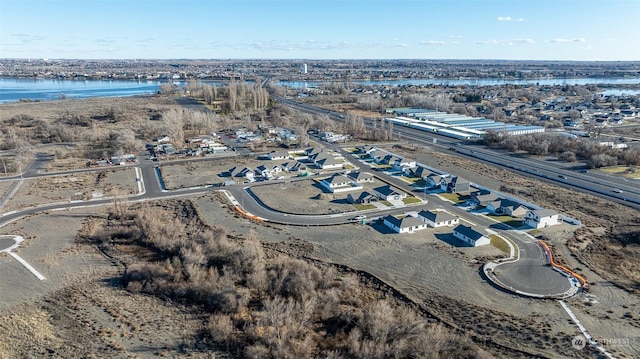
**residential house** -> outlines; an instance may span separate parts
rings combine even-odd
[[[307,167],[304,163],[298,162],[297,162],[292,166],[287,168],[291,172],[305,172],[307,171]]]
[[[441,189],[450,193],[465,193],[469,192],[470,188],[470,182],[457,176],[447,177],[441,179],[440,182]]]
[[[468,226],[463,225],[459,225],[453,229],[453,236],[474,247],[478,246],[490,244],[490,238],[475,230]]]
[[[425,178],[423,177],[428,187],[439,187],[441,184],[441,180],[446,177],[446,175],[442,175],[435,173],[431,173]]]
[[[391,164],[393,169],[396,170],[401,171],[399,170],[404,170],[407,168],[415,168],[417,165],[416,161],[411,159],[403,158],[398,158],[393,162]]]
[[[288,151],[273,151],[267,154],[267,158],[271,160],[280,160],[287,159],[291,156],[290,155]]]
[[[281,166],[280,165],[270,166],[261,165],[256,168],[256,173],[266,179],[270,179],[275,177],[279,175],[283,170]]]
[[[307,159],[311,161],[315,161],[324,151],[324,149],[322,148],[310,148],[306,150],[307,158]]]
[[[486,206],[490,203],[499,200],[499,196],[491,192],[487,191],[474,191],[470,196],[470,202],[477,206]]]
[[[283,171],[292,172],[304,172],[307,170],[307,166],[305,164],[298,161],[294,161],[296,162],[286,162],[281,164],[280,167],[281,167]]]
[[[362,183],[372,183],[374,180],[374,178],[370,173],[358,171],[354,171],[356,172],[351,172],[346,175],[355,181],[355,182]]]
[[[383,223],[388,227],[398,233],[408,233],[427,228],[427,224],[414,216],[408,215],[404,217],[400,218],[390,215],[386,215],[388,216],[383,217]]]
[[[398,160],[401,158],[396,156],[389,154],[386,155],[382,157],[379,157],[379,163],[383,164],[392,165]]]
[[[318,168],[323,169],[334,169],[343,168],[343,161],[332,157],[329,157],[325,155],[326,156],[318,156],[314,161],[314,163]]]
[[[499,199],[486,205],[487,209],[497,214],[502,214],[517,218],[521,218],[525,216],[529,208],[515,201],[507,199]]]
[[[401,200],[407,197],[407,194],[404,192],[394,188],[389,185],[378,187],[373,189],[372,192],[382,200]]]
[[[363,154],[371,155],[376,151],[376,147],[374,146],[369,145],[365,145],[363,146],[359,146],[357,147],[358,153]]]
[[[350,178],[342,174],[337,174],[337,173],[333,175],[320,181],[320,184],[326,188],[330,193],[349,191],[360,189],[363,187],[359,183],[355,182]]]
[[[435,228],[445,226],[450,226],[454,225],[459,224],[459,218],[445,211],[437,211],[423,210],[418,213],[418,218],[426,223],[430,227]]]
[[[559,215],[557,212],[550,209],[539,209],[537,210],[528,210],[525,216],[525,225],[535,228],[543,228],[558,224],[559,222]]]
[[[426,168],[422,166],[417,166],[415,167],[410,169],[408,174],[414,177],[420,178],[424,179],[431,174],[433,174],[433,172]],[[439,186],[439,182],[438,180],[438,184]]]
[[[235,177],[243,178],[247,181],[251,182],[255,181],[255,172],[251,169],[247,167],[244,167],[244,168],[235,174]]]
[[[351,194],[351,193],[347,195],[347,200],[352,204],[369,204],[373,202],[376,202],[380,199],[375,195],[366,191],[362,191],[362,192],[354,194]]]

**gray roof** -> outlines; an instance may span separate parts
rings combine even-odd
[[[540,209],[536,210],[533,210],[531,211],[537,215],[537,216],[541,218],[544,217],[549,217],[557,214],[559,213],[555,211],[550,209]]]
[[[399,219],[397,217],[390,215],[384,216],[384,220],[399,228],[403,228],[419,226],[426,224],[414,216],[408,215],[404,217]]]
[[[352,180],[349,178],[341,174],[334,174],[334,175],[328,178],[323,180],[325,182],[330,184],[343,183],[350,183]]]
[[[418,213],[418,215],[431,221],[431,222],[438,223],[444,222],[457,219],[458,217],[455,216],[447,212],[443,211],[433,211],[423,210]]]
[[[362,172],[358,171],[359,172],[352,172],[348,174],[349,177],[355,180],[361,180],[368,179],[373,177],[372,175],[366,172]]]
[[[458,225],[458,226],[454,228],[454,232],[456,232],[462,235],[475,241],[485,236],[481,233],[474,230],[470,227],[462,225]]]
[[[387,196],[391,195],[395,193],[400,193],[399,191],[389,185],[385,185],[385,186],[378,187],[374,189],[373,190],[385,196]]]

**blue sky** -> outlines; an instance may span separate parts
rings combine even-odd
[[[295,0],[0,0],[0,58],[169,59],[185,58],[194,59],[504,59],[527,60],[640,60],[640,0]]]

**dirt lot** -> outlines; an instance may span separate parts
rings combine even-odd
[[[136,194],[137,188],[135,182],[136,175],[133,167],[125,169],[116,169],[59,176],[51,176],[27,179],[22,183],[14,195],[2,209],[6,211],[15,210],[28,207],[51,203],[82,199],[91,199],[93,194],[105,196],[123,196]],[[0,192],[3,200],[6,192]]]

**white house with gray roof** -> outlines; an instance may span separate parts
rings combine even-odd
[[[410,215],[400,218],[390,215],[388,215],[383,218],[383,223],[388,227],[398,233],[409,233],[427,228],[427,224],[414,216]]]
[[[468,226],[463,225],[459,225],[453,229],[453,236],[474,247],[478,246],[490,244],[490,238]]]
[[[382,200],[401,200],[407,197],[407,194],[404,192],[394,188],[389,185],[378,187],[373,189],[372,192],[376,195]]]
[[[360,190],[362,189],[362,185],[350,178],[342,174],[335,174],[330,177],[324,179],[320,181],[320,184],[324,186],[329,192],[333,193]]]
[[[537,228],[545,228],[559,223],[559,215],[556,211],[549,209],[538,209],[536,210],[528,210],[525,216],[524,224],[530,227]]]
[[[430,227],[435,228],[445,226],[451,226],[459,224],[459,218],[445,211],[437,211],[423,210],[418,213],[418,218],[426,223]]]

